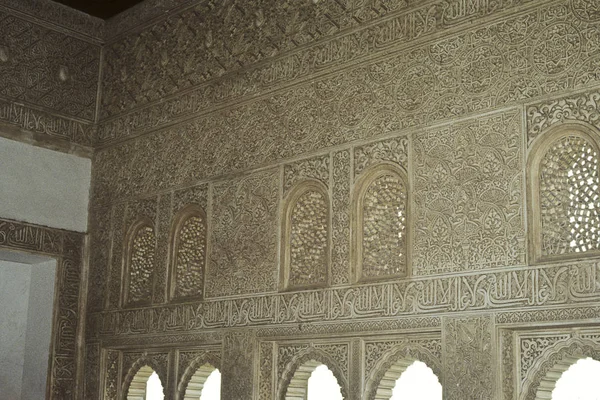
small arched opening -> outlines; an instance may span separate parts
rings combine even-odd
[[[570,400],[574,399],[583,400],[600,400],[600,367],[600,362],[592,358],[588,357],[579,359],[562,373],[556,382],[552,394],[552,400]]]
[[[437,376],[425,363],[417,360],[418,361],[409,361],[402,364],[410,363],[401,373],[400,377],[395,381],[390,400],[442,400],[442,387]],[[402,366],[393,366],[397,368]]]
[[[409,358],[402,358],[395,362],[385,373],[380,381],[375,393],[374,400],[442,400],[442,387],[436,374],[424,362]]]
[[[183,399],[184,400],[219,400],[221,397],[221,375],[220,370],[207,363],[199,367],[191,377],[187,385]]]
[[[129,400],[164,400],[164,389],[159,376],[150,366],[145,365],[140,368],[133,378],[129,386],[126,399]]]
[[[310,360],[298,367],[291,380],[286,391],[285,400],[317,400],[321,399],[336,400],[344,400],[339,383],[333,372],[324,364],[315,360]]]

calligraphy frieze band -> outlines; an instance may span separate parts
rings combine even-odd
[[[401,316],[516,308],[574,304],[598,301],[600,297],[600,262],[588,262],[562,266],[520,269],[432,278],[423,278],[384,284],[283,294],[252,296],[236,299],[206,301],[201,303],[117,311],[94,314],[92,330],[97,332],[102,336],[190,331],[213,328],[251,326],[322,321],[355,321],[396,317]]]

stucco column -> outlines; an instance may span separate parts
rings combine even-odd
[[[478,316],[446,317],[443,320],[444,388],[444,400],[488,400],[493,398],[495,381],[493,367],[493,324],[491,316],[486,314]]]

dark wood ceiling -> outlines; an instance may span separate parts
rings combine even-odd
[[[103,19],[107,19],[143,1],[144,0],[53,0],[83,12]]]

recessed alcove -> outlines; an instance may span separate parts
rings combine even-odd
[[[8,399],[42,399],[46,397],[46,389],[49,353],[52,331],[56,260],[46,257],[17,252],[0,251],[0,333],[0,387],[2,391],[1,397]]]

